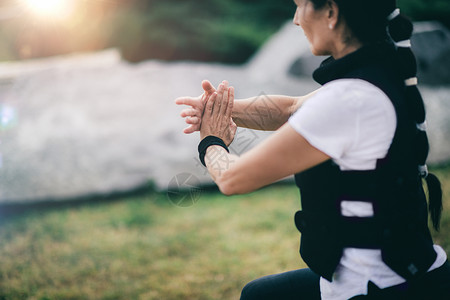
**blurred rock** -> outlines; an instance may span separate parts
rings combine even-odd
[[[414,33],[411,39],[412,47],[416,56],[418,67],[418,78],[420,79],[420,83],[431,85],[450,85],[450,31],[438,22],[419,22],[415,24]]]
[[[254,57],[248,64],[241,66],[230,66],[189,62],[167,62],[149,61],[133,65],[122,61],[117,51],[112,50],[86,55],[76,55],[38,60],[30,62],[0,63],[0,109],[2,113],[0,137],[0,203],[19,203],[70,199],[92,195],[101,195],[130,190],[152,181],[161,189],[166,189],[178,174],[192,173],[202,183],[212,183],[197,157],[198,134],[186,135],[181,132],[186,125],[179,115],[183,108],[174,104],[174,98],[187,95],[196,96],[202,93],[200,84],[203,79],[210,79],[215,86],[226,78],[236,89],[236,98],[242,98],[256,95],[277,94],[300,95],[308,93],[318,87],[310,78],[297,78],[289,74],[289,70],[299,55],[307,55],[309,47],[300,29],[290,24],[282,28]],[[450,125],[446,117],[449,111],[447,98],[450,88],[446,87],[432,88],[423,87],[423,92],[426,99],[430,118],[431,142],[433,146],[430,158],[435,162],[446,161],[450,158],[448,133]],[[240,129],[230,149],[235,153],[241,154],[265,138],[269,133]]]
[[[75,70],[79,68],[85,70],[90,68],[109,67],[118,64],[122,59],[119,51],[115,49],[109,49],[97,53],[79,54],[74,54],[63,56],[58,56],[42,59],[34,59],[25,61],[13,62],[0,62],[0,81],[4,82],[11,78],[11,80],[47,70],[55,71],[60,70]]]

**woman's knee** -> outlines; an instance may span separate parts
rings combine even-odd
[[[261,296],[261,284],[260,284],[258,279],[256,279],[246,284],[242,290],[240,300],[248,300],[261,299],[260,294]]]
[[[247,283],[241,293],[241,300],[251,300],[256,299],[260,300],[279,299],[299,299],[299,297],[305,297],[302,299],[320,299],[319,276],[315,274],[309,269],[300,269],[262,277]]]

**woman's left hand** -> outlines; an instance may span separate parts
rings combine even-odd
[[[228,82],[225,81],[219,85],[218,89],[208,100],[206,104],[201,123],[200,134],[201,139],[211,135],[221,138],[228,147],[233,140],[238,126],[233,121],[231,116],[234,100],[234,87],[228,87]]]

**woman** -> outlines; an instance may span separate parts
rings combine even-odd
[[[440,184],[436,177],[428,173],[425,163],[428,152],[425,117],[422,99],[417,89],[416,68],[409,41],[413,25],[399,13],[394,0],[296,0],[295,24],[302,27],[310,43],[313,55],[331,55],[312,75],[323,87],[307,97],[272,96],[271,99],[283,113],[262,122],[254,122],[253,116],[257,111],[244,110],[251,101],[265,101],[261,99],[234,100],[234,90],[225,81],[215,90],[207,80],[202,83],[205,93],[199,98],[177,98],[177,103],[192,106],[181,113],[190,126],[184,132],[200,131],[199,156],[223,194],[229,195],[249,192],[293,174],[300,189],[303,210],[296,213],[294,222],[301,233],[300,253],[309,268],[264,277],[246,284],[240,299],[450,299],[450,266],[443,248],[433,244],[427,224],[428,216],[425,197],[422,187],[422,178],[426,179],[429,191],[429,208],[434,227],[438,229],[442,204]],[[229,154],[227,146],[232,142],[237,126],[276,131],[273,135],[240,157]]]

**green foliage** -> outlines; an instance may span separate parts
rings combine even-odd
[[[432,20],[438,20],[450,28],[450,1],[446,0],[398,0],[398,5],[402,10],[402,12],[410,17],[415,21]]]
[[[151,2],[144,8],[131,8],[120,21],[115,23],[117,27],[117,37],[125,37],[117,40],[123,51],[124,57],[132,61],[137,61],[149,58],[155,58],[168,60],[181,59],[208,61],[235,62],[243,62],[284,22],[293,15],[294,9],[293,3],[288,1],[244,1],[231,0],[227,1],[216,0],[208,1],[206,6],[202,0],[186,1],[168,0]],[[126,40],[133,38],[139,40],[138,44]],[[127,23],[130,19],[134,19],[131,23]]]

